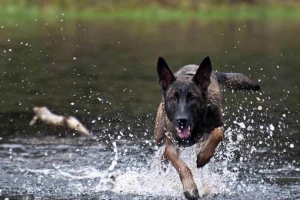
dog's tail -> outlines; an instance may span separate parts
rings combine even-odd
[[[219,83],[225,86],[230,89],[237,90],[254,90],[252,91],[260,90],[260,85],[256,83],[253,82],[250,78],[243,74],[239,73],[228,73],[218,72],[214,72],[216,76]]]

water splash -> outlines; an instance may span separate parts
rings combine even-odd
[[[173,166],[169,164],[166,171],[163,170],[162,164],[159,159],[159,155],[164,151],[165,146],[161,146],[154,157],[150,158],[150,165],[137,168],[138,167],[128,167],[125,169],[118,169],[114,171],[108,169],[109,173],[106,173],[106,177],[102,177],[99,184],[96,187],[96,191],[104,191],[109,190],[121,194],[130,194],[163,196],[182,197],[182,185],[179,177]],[[197,184],[200,196],[203,196],[219,194],[230,194],[233,188],[236,186],[238,173],[230,171],[227,166],[233,158],[233,151],[237,150],[237,147],[234,147],[232,140],[233,134],[231,128],[227,131],[227,137],[229,138],[229,142],[227,142],[225,150],[219,152],[217,158],[219,159],[214,159],[203,168],[196,168],[196,151],[197,153],[196,145],[187,148],[181,149],[180,156],[189,167],[193,174],[196,185]],[[118,150],[114,150],[116,156]],[[117,155],[112,164],[116,161]]]
[[[58,148],[55,144],[55,151],[47,151],[46,161],[51,165],[23,165],[21,175],[29,178],[15,183],[25,188],[29,194],[33,194],[38,197],[61,195],[64,197],[86,195],[90,196],[96,194],[100,196],[105,194],[110,198],[133,199],[130,197],[137,196],[146,199],[150,197],[157,199],[182,199],[182,185],[179,177],[173,166],[169,164],[166,171],[162,170],[161,162],[158,158],[164,147],[158,149],[155,156],[151,151],[155,149],[148,140],[136,138],[132,141],[131,132],[137,130],[132,126],[126,126],[125,128],[112,134],[104,134],[111,140],[104,140],[105,146],[101,145],[97,142],[91,145],[79,147],[75,145],[65,145]],[[274,187],[267,184],[278,178],[273,176],[294,172],[300,169],[293,167],[298,163],[288,163],[281,167],[272,156],[259,160],[264,154],[271,151],[274,144],[273,135],[280,129],[284,129],[284,123],[256,122],[250,117],[244,118],[243,116],[226,121],[230,126],[224,133],[225,138],[219,146],[213,159],[202,169],[196,169],[196,154],[197,150],[195,146],[187,148],[181,150],[181,157],[190,168],[193,174],[201,196],[218,196],[237,199],[242,195],[248,195],[250,200],[267,194]],[[12,154],[17,150],[23,152],[27,149],[26,145],[22,147],[10,145],[1,147],[7,149],[13,149]],[[285,146],[292,149],[296,148],[296,143],[288,142]],[[118,132],[123,138],[118,140]],[[44,146],[38,153],[44,152]],[[67,152],[70,158],[65,158]]]
[[[117,195],[128,195],[132,194],[136,195],[161,197],[166,196],[174,198],[182,198],[182,185],[179,177],[173,166],[169,164],[166,171],[163,170],[159,157],[165,147],[163,146],[157,150],[156,155],[141,155],[143,161],[136,160],[125,160],[129,158],[128,152],[137,151],[138,155],[142,154],[142,149],[134,144],[130,146],[122,141],[116,140],[112,142],[112,152],[105,157],[111,158],[110,165],[108,162],[105,169],[100,169],[93,165],[70,167],[65,164],[52,166],[52,169],[32,170],[27,168],[25,171],[38,177],[39,183],[41,185],[45,184],[45,180],[53,180],[52,186],[60,186],[61,190],[50,186],[57,194],[71,195],[81,195],[85,194],[90,195],[99,192],[112,192]],[[239,171],[236,169],[231,170],[229,166],[235,158],[234,152],[240,149],[235,140],[238,131],[230,128],[225,131],[225,139],[222,146],[218,148],[217,153],[210,163],[203,168],[198,169],[196,166],[196,145],[191,147],[181,149],[180,156],[190,168],[193,174],[196,185],[197,184],[200,196],[208,196],[220,194],[231,195],[238,188],[244,188],[238,179]],[[150,145],[146,139],[142,146],[146,147]],[[39,191],[31,189],[34,194]],[[43,196],[49,194],[43,191]],[[54,195],[50,192],[49,195]]]

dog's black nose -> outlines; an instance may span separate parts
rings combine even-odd
[[[185,118],[177,118],[177,121],[179,125],[185,125],[187,123],[187,119]]]

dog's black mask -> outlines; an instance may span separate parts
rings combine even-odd
[[[164,59],[160,57],[158,60],[157,69],[159,79],[159,83],[162,87],[164,100],[164,110],[168,118],[173,124],[176,130],[177,137],[182,140],[188,139],[191,135],[192,131],[194,128],[194,124],[202,124],[201,121],[205,118],[207,107],[207,90],[210,83],[210,78],[212,71],[211,63],[209,57],[207,57],[203,60],[195,74],[196,75],[184,75],[175,77],[167,65]]]

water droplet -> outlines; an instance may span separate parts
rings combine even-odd
[[[258,110],[262,110],[263,109],[262,106],[258,106]]]
[[[244,140],[244,136],[242,134],[238,134],[237,137],[238,142],[239,141],[243,141]]]
[[[262,126],[259,126],[261,130],[265,127]]]
[[[245,128],[246,127],[244,123],[242,122],[234,122],[237,124],[242,128]]]
[[[72,102],[69,104],[73,105],[76,103]]]
[[[289,144],[290,149],[291,148],[294,148],[294,144],[290,143],[292,144]]]
[[[76,57],[73,57],[73,60],[76,60]]]
[[[276,128],[272,125],[274,124],[270,124],[269,126],[270,130],[274,131],[275,129]]]
[[[286,152],[288,150],[284,149],[283,148],[283,152]]]

